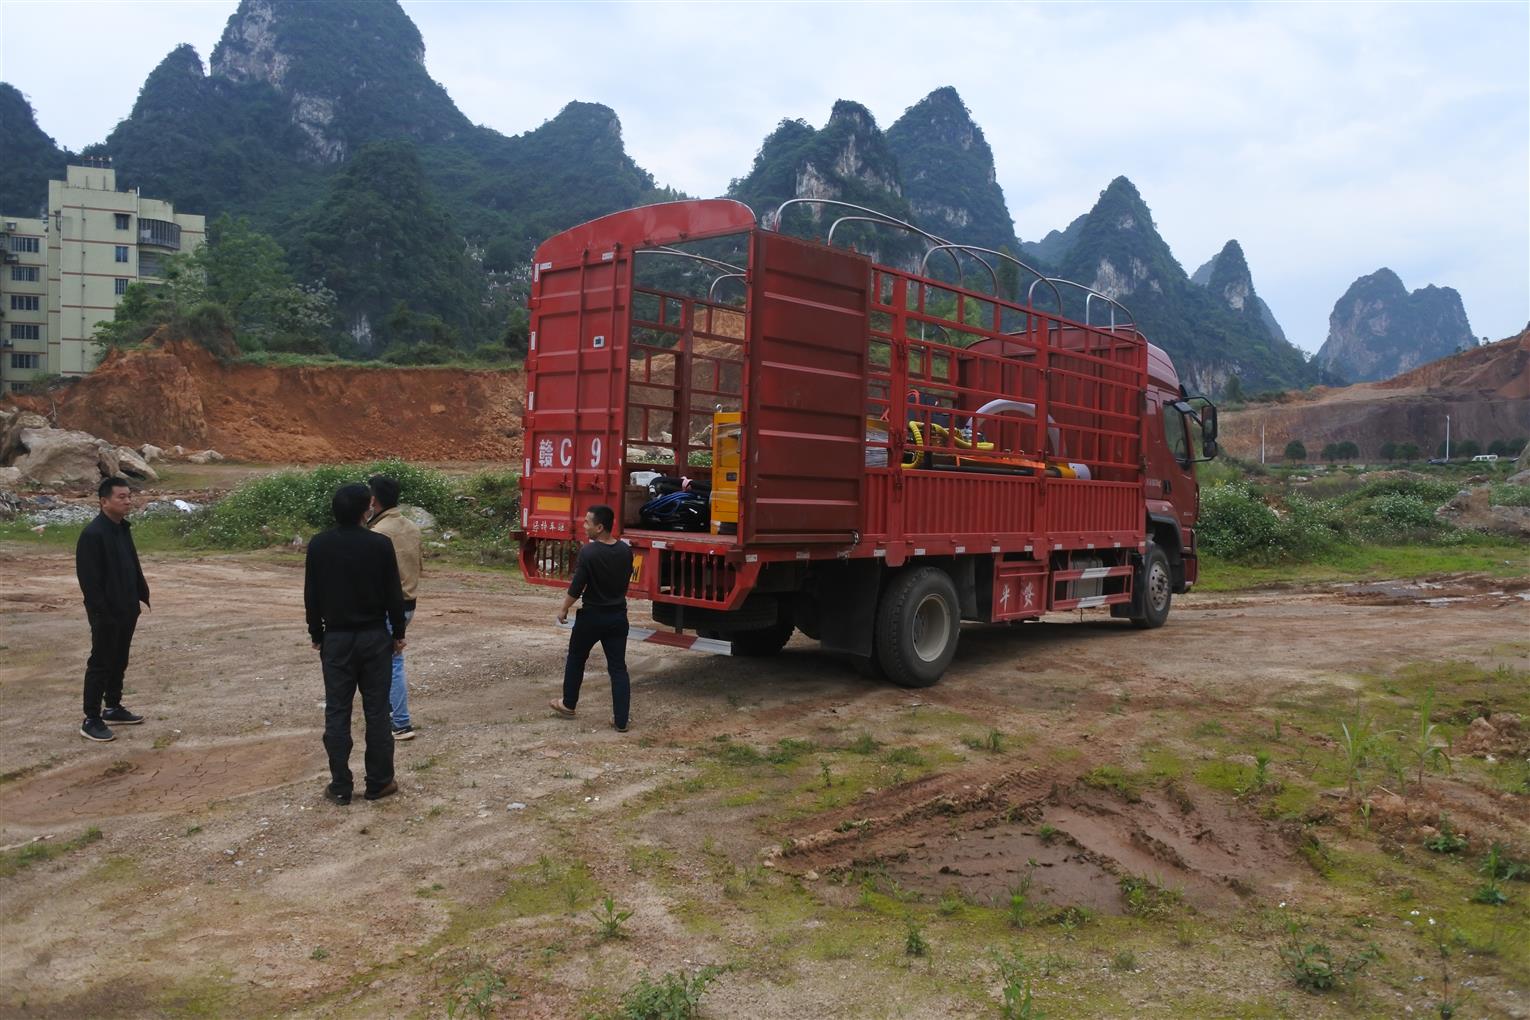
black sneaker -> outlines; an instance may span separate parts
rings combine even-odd
[[[332,784],[326,786],[324,795],[326,799],[333,803],[341,806],[345,806],[350,804],[352,800],[352,791],[339,789]]]
[[[85,717],[79,731],[81,736],[93,741],[102,742],[108,742],[115,739],[115,733],[105,724],[101,718]]]
[[[395,741],[405,741],[414,739],[416,734],[412,725],[406,725],[401,727],[397,727],[392,730],[392,734]]]
[[[144,717],[132,712],[124,706],[120,705],[115,707],[107,707],[102,714],[102,719],[106,722],[119,725],[133,725],[140,724],[144,721]]]
[[[381,787],[374,791],[370,790],[364,794],[366,800],[371,801],[379,800],[398,793],[399,789],[398,785],[395,781],[391,780]]]

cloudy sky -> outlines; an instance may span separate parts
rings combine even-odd
[[[425,41],[427,67],[471,119],[511,135],[535,128],[573,98],[603,103],[618,111],[629,153],[662,182],[698,195],[715,195],[746,170],[763,137],[784,117],[822,125],[835,98],[858,99],[886,126],[927,93],[947,83],[957,88],[994,149],[998,175],[1021,239],[1034,240],[1088,209],[1111,178],[1124,173],[1137,185],[1180,263],[1191,273],[1232,237],[1241,241],[1260,291],[1293,341],[1309,351],[1322,345],[1333,304],[1355,278],[1388,265],[1410,289],[1432,284],[1459,290],[1475,333],[1499,340],[1530,321],[1530,3],[1302,4],[682,4],[468,3],[404,0]],[[145,75],[176,43],[189,42],[207,59],[235,5],[228,2],[0,2],[0,76],[30,96],[43,129],[72,149],[101,140],[129,110]]]

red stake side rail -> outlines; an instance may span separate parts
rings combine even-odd
[[[641,558],[631,593],[657,601],[716,610],[740,610],[772,565],[878,558],[894,568],[916,560],[985,556],[993,586],[979,617],[999,620],[1130,599],[1132,569],[1125,554],[1144,548],[1144,446],[1149,345],[1134,329],[1109,330],[887,266],[857,254],[757,228],[748,208],[726,200],[667,204],[614,214],[557,235],[538,250],[534,275],[522,491],[521,568],[533,584],[566,585],[586,509],[601,502],[617,509],[620,533]],[[650,531],[637,526],[635,503],[644,498],[629,476],[640,469],[707,480],[711,424],[716,411],[742,414],[738,534]],[[639,257],[663,247],[741,234],[748,255],[743,304],[689,295],[636,281]],[[1119,578],[1108,595],[1081,594],[1080,582]]]

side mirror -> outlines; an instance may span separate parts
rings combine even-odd
[[[1203,439],[1203,445],[1207,448],[1207,456],[1214,456],[1215,441],[1218,435],[1218,414],[1216,406],[1208,403],[1202,409],[1200,414]]]
[[[1208,461],[1215,458],[1218,453],[1218,447],[1215,439],[1205,438],[1202,442],[1202,460]]]

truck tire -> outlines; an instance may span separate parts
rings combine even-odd
[[[739,657],[767,657],[776,655],[783,649],[791,637],[795,629],[792,621],[782,621],[771,627],[761,629],[737,632],[731,635],[731,650],[733,655]]]
[[[1141,573],[1136,580],[1142,589],[1142,615],[1132,617],[1133,626],[1143,629],[1151,629],[1163,626],[1169,615],[1172,601],[1173,585],[1173,576],[1167,556],[1157,544],[1150,541],[1147,545]]]
[[[886,586],[878,607],[874,637],[875,660],[888,680],[901,686],[913,688],[927,687],[936,683],[955,655],[960,629],[960,602],[953,582],[945,571],[934,567],[918,567],[896,574]]]

